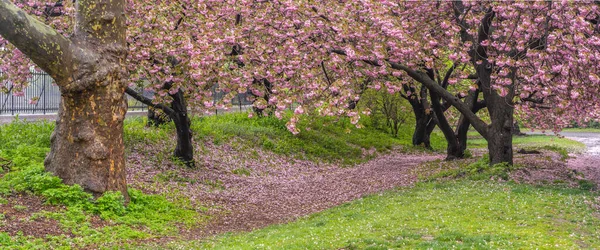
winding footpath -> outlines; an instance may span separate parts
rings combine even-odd
[[[580,132],[562,132],[561,135],[574,140],[579,141],[585,144],[587,148],[586,152],[574,158],[569,159],[567,165],[569,168],[575,170],[584,174],[585,178],[596,183],[596,184],[600,185],[600,133]]]

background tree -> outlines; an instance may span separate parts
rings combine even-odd
[[[361,32],[362,28],[344,28],[337,32],[338,44],[332,51],[342,51],[346,59],[361,64],[374,66],[375,73],[388,73],[386,69],[399,70],[396,74],[404,79],[406,84],[414,80],[426,86],[430,92],[457,108],[477,131],[487,140],[491,163],[507,162],[512,164],[512,130],[514,109],[527,110],[523,113],[530,117],[536,117],[536,127],[552,126],[558,128],[568,124],[565,120],[576,120],[598,116],[598,61],[599,57],[597,24],[589,21],[598,19],[598,5],[584,2],[569,3],[543,2],[510,3],[502,2],[403,2],[385,1],[376,3],[367,1],[353,4],[340,4],[339,11],[327,11],[333,15],[340,13],[357,13],[361,17],[350,16],[338,24],[352,27],[357,19],[369,24],[368,33]],[[455,68],[448,81],[452,85],[470,78],[469,68],[475,69],[478,84],[474,84],[473,89],[480,89],[490,116],[489,124],[480,119],[468,105],[436,82],[441,72],[448,72],[447,60],[452,61]],[[545,110],[540,110],[540,103],[544,103]],[[344,18],[339,15],[334,18]]]

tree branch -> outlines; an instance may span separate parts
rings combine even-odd
[[[169,107],[163,104],[154,104],[151,99],[150,99],[146,97],[129,87],[127,87],[125,92],[132,97],[137,100],[151,107],[159,109],[166,113],[166,114],[170,116],[175,113],[175,111]]]
[[[429,90],[435,92],[437,95],[445,100],[460,111],[470,121],[473,126],[484,138],[488,138],[488,128],[487,124],[473,113],[470,108],[457,97],[453,95],[441,86],[427,76],[426,73],[415,71],[408,67],[404,65],[397,63],[392,62],[388,60],[388,62],[393,69],[405,71],[410,77],[426,86]]]
[[[433,91],[440,97],[448,102],[462,113],[470,121],[473,126],[484,138],[488,138],[488,128],[487,124],[473,113],[470,108],[457,97],[453,95],[433,80],[425,73],[416,71],[404,65],[392,61],[388,59],[385,59],[392,69],[404,71],[412,78],[426,87],[431,91]],[[371,60],[361,60],[364,62],[373,66],[382,66],[379,62]],[[340,49],[333,49],[329,52],[341,55],[347,55],[346,52]]]
[[[16,47],[35,63],[39,67],[54,78],[58,83],[68,79],[72,68],[73,59],[73,45],[70,40],[66,38],[50,27],[32,17],[12,3],[8,0],[0,0],[0,35]]]

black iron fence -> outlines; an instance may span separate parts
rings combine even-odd
[[[57,86],[53,83],[53,79],[48,74],[33,71],[32,76],[29,80],[29,87],[20,95],[15,95],[16,91],[11,83],[5,85],[3,91],[0,91],[0,115],[33,114],[38,114],[55,113],[58,109],[60,101],[60,94]]]
[[[48,114],[55,113],[58,111],[60,103],[60,92],[58,87],[50,76],[43,72],[32,72],[32,77],[28,79],[29,85],[21,94],[15,95],[16,91],[10,82],[5,85],[3,91],[0,91],[0,115],[35,114]],[[129,110],[138,110],[142,111],[147,109],[146,105],[130,97],[128,97]],[[143,95],[150,96],[152,94],[145,91]],[[0,77],[2,74],[0,71]]]
[[[58,112],[60,101],[60,94],[58,86],[54,82],[52,78],[47,74],[43,72],[32,72],[32,76],[29,80],[29,85],[21,95],[15,95],[15,91],[10,83],[6,84],[4,91],[0,90],[0,115],[35,114],[50,114]],[[253,103],[248,99],[249,93],[241,93],[232,99],[233,106],[229,111],[242,111],[247,109]],[[147,110],[147,106],[128,95],[128,103],[129,111],[143,111]],[[225,95],[213,86],[213,102],[219,102]],[[140,88],[138,91],[147,97],[152,98],[154,93]],[[215,113],[221,113],[226,111],[215,110]],[[3,72],[0,72],[1,77]]]

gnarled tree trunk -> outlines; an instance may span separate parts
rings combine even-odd
[[[489,127],[488,138],[487,140],[490,159],[490,163],[492,165],[505,162],[511,165],[513,164],[512,134],[513,118],[514,109],[505,98],[498,96],[494,98],[487,97],[488,104],[492,100],[496,102],[494,105],[490,105],[488,108],[492,122]],[[495,92],[491,94],[498,95]]]
[[[431,145],[430,140],[431,135],[436,125],[433,112],[430,108],[427,98],[428,91],[423,85],[419,91],[419,98],[415,98],[415,96],[403,96],[410,104],[412,108],[415,118],[415,129],[413,133],[412,142],[413,146],[423,146],[428,149],[432,149]],[[404,85],[403,87],[405,92],[411,92],[416,94],[416,88],[411,86]]]
[[[426,113],[421,105],[417,106],[412,106],[415,117],[415,130],[413,134],[412,141],[413,146],[423,146],[428,149],[432,149],[430,139],[431,134],[436,126],[436,123],[433,118],[432,113]]]
[[[108,80],[96,84],[108,84],[77,93],[67,93],[62,95],[58,117],[55,130],[51,136],[51,150],[45,161],[46,170],[53,173],[62,178],[65,184],[79,184],[86,190],[95,193],[102,193],[108,190],[118,190],[126,194],[124,149],[123,138],[123,122],[127,108],[127,104],[124,95],[124,85],[119,81],[112,81]]]

